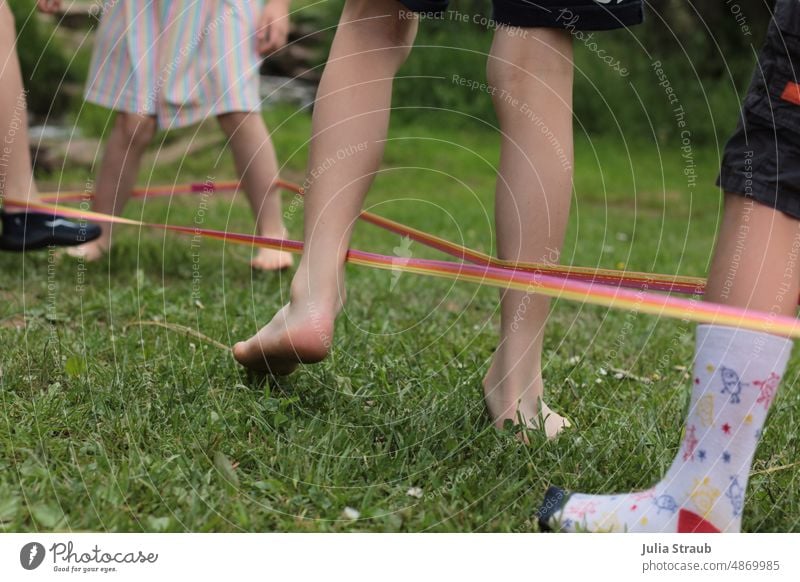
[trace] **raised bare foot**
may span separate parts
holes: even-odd
[[[96,262],[103,258],[108,251],[110,247],[109,243],[101,238],[66,250],[67,254],[72,257],[81,259],[86,262]]]
[[[296,301],[283,307],[265,327],[247,341],[237,343],[233,348],[233,355],[238,362],[249,369],[259,372],[266,372],[276,375],[287,375],[293,372],[299,364],[316,363],[326,358],[330,350],[332,340],[335,311],[318,308],[314,303],[306,303],[302,306]]]
[[[513,372],[504,375],[494,360],[483,382],[485,401],[491,420],[497,428],[503,428],[506,421],[510,420],[516,424],[523,422],[528,427],[535,430],[541,430],[540,421],[544,424],[543,430],[547,438],[552,439],[558,436],[562,430],[571,426],[568,419],[552,411],[546,403],[541,399],[540,392],[528,384],[525,389],[518,388],[514,381]],[[526,440],[523,434],[521,440]]]

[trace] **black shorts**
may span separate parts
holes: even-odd
[[[765,44],[759,55],[757,67],[743,104],[739,124],[725,148],[720,175],[717,182],[726,192],[743,195],[783,212],[800,220],[800,79],[800,2],[796,0],[778,0]]]
[[[608,30],[630,26],[641,23],[643,19],[643,0],[493,0],[493,20],[498,24],[510,26],[530,28],[536,27],[559,28],[574,30]],[[449,4],[449,0],[399,0],[410,10],[421,13],[439,14],[445,11]]]

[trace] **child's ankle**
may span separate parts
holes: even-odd
[[[291,305],[302,308],[313,309],[318,313],[328,315],[335,319],[343,308],[345,301],[345,294],[343,282],[340,289],[337,285],[330,286],[320,285],[309,285],[310,281],[299,269],[292,282],[290,292]],[[341,276],[339,280],[344,281]]]

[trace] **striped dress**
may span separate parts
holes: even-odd
[[[85,96],[87,101],[118,111],[157,116],[159,128],[172,128],[195,124],[208,116],[237,111],[258,111],[262,107],[259,92],[259,70],[261,59],[257,51],[256,31],[264,0],[106,0],[96,39]]]

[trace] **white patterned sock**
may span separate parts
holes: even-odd
[[[721,326],[702,325],[698,327],[693,380],[693,392],[680,451],[662,480],[648,491],[611,495],[567,494],[556,488],[551,488],[540,513],[543,527],[566,531],[669,532],[696,531],[740,531],[746,486],[752,461],[770,405],[775,395],[792,349],[792,341],[777,336]]]

